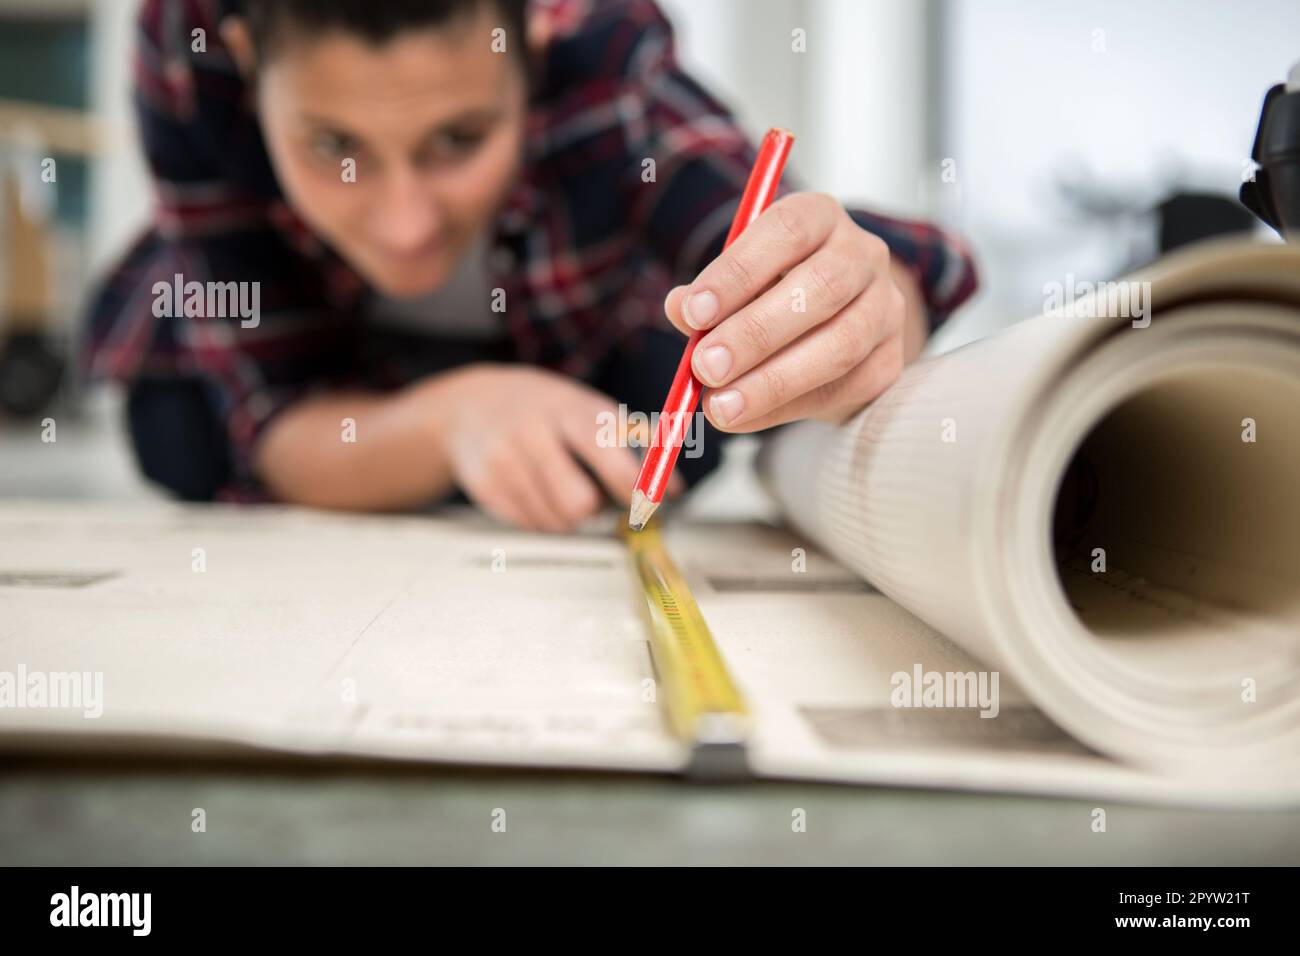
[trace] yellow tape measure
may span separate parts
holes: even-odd
[[[679,570],[669,556],[655,521],[639,532],[623,531],[635,574],[645,598],[650,627],[652,656],[658,673],[669,722],[674,732],[691,748],[690,774],[714,777],[739,775],[746,772],[745,745],[750,723],[746,705],[729,672],[695,600]]]

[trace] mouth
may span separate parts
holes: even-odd
[[[384,261],[399,265],[408,264],[412,265],[426,263],[431,259],[436,257],[445,249],[445,240],[441,237],[413,248],[405,249],[394,249],[383,247],[378,248],[378,254]]]

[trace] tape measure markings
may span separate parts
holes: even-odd
[[[665,692],[667,715],[675,733],[696,751],[721,745],[742,748],[750,726],[747,708],[689,588],[668,553],[655,523],[638,532],[623,531],[639,585],[645,597],[650,627],[652,656]]]

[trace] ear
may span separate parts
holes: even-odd
[[[539,10],[528,18],[526,26],[526,44],[531,57],[540,59],[545,53],[555,33],[555,25],[549,15],[543,10]]]
[[[246,80],[250,81],[256,77],[257,57],[247,22],[243,17],[231,15],[221,21],[219,28],[222,40],[227,47],[241,75]]]

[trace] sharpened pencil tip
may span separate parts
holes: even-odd
[[[633,493],[628,525],[630,530],[638,532],[644,528],[659,505],[652,501],[642,492],[638,490]]]

